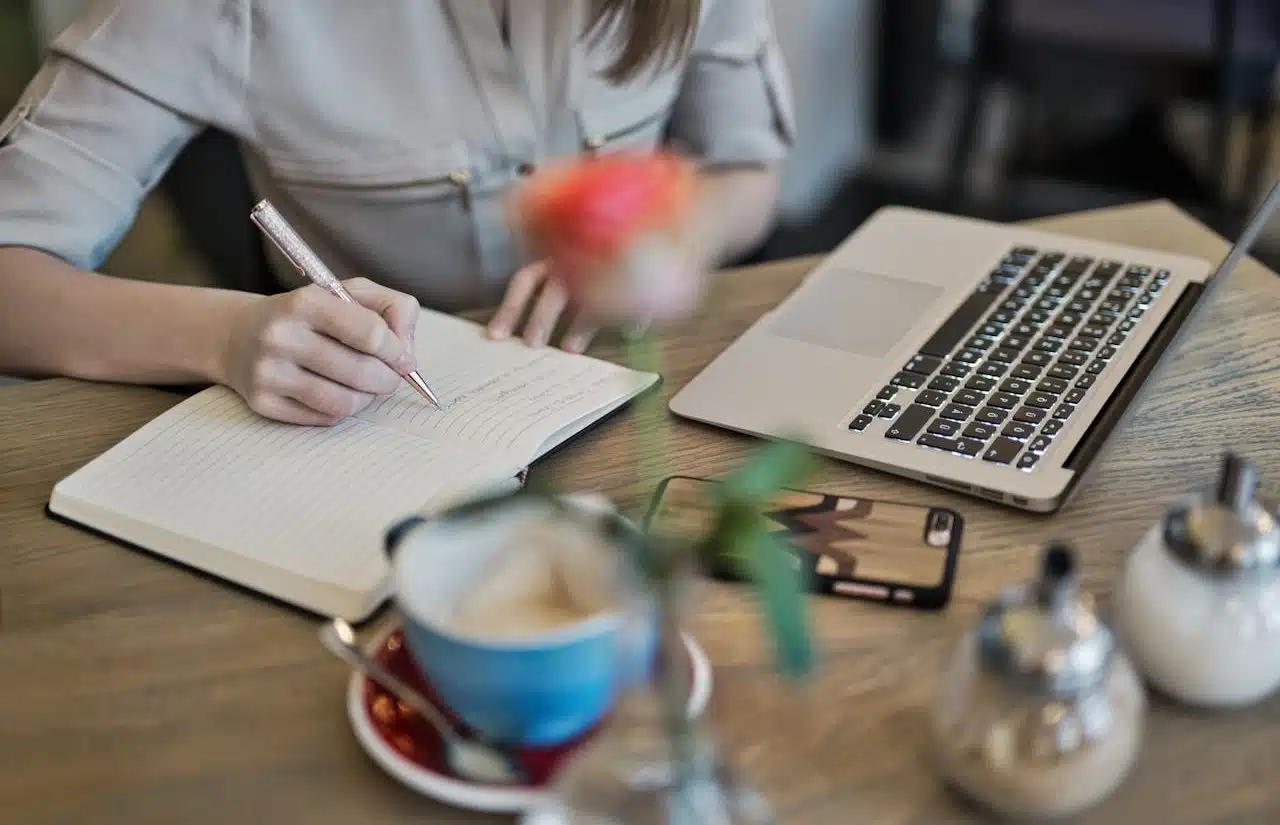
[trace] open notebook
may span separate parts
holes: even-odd
[[[530,348],[519,341],[489,341],[480,325],[424,309],[415,337],[421,374],[446,405],[443,412],[423,400],[407,385],[332,428],[301,427],[270,421],[254,414],[234,392],[220,386],[204,390],[167,411],[56,485],[49,504],[51,514],[311,611],[356,621],[369,617],[389,595],[389,569],[382,550],[384,531],[407,515],[430,513],[471,496],[518,487],[528,464],[654,385],[660,377],[552,348]]]

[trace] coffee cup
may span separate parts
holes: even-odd
[[[472,503],[430,518],[407,518],[387,532],[385,543],[392,569],[393,598],[404,620],[404,636],[408,651],[444,704],[471,728],[495,740],[533,747],[557,745],[588,731],[607,714],[620,690],[650,673],[657,647],[652,614],[640,589],[630,582],[625,543],[636,531],[601,498],[582,496],[547,498],[525,493]]]

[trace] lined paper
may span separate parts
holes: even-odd
[[[408,514],[433,509],[512,475],[517,468],[473,449],[426,440],[352,419],[327,429],[280,424],[257,416],[232,392],[218,387],[159,417],[67,481],[63,494],[83,498],[116,514],[272,564],[293,574],[365,591],[375,589],[387,574],[381,544],[387,528]]]
[[[548,347],[533,348],[518,340],[491,342],[481,326],[449,316],[423,312],[415,339],[420,373],[445,404],[443,412],[424,402],[411,388],[403,387],[358,414],[361,419],[423,436],[511,453],[519,462],[533,461],[555,435],[645,388],[655,377],[606,362]]]

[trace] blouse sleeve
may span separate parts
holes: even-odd
[[[242,82],[229,70],[241,62],[225,24],[233,3],[209,3],[205,0],[119,0],[96,4],[50,46],[49,55],[11,112],[0,123],[0,246],[24,246],[43,250],[85,270],[98,268],[130,227],[143,198],[155,185],[184,145],[208,123],[230,124],[242,108]],[[212,20],[210,10],[220,10]]]
[[[768,0],[709,0],[676,99],[669,129],[669,138],[708,167],[736,165],[765,165],[782,161],[795,143],[795,115],[789,74],[776,38]]]

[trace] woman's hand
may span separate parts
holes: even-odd
[[[240,394],[252,409],[263,416],[289,423],[316,426],[330,426],[365,408],[378,395],[394,392],[405,374],[416,368],[412,352],[413,333],[420,308],[416,299],[361,278],[343,282],[356,304],[344,302],[314,284],[287,293],[253,300],[235,315],[222,361],[222,381]]]
[[[490,336],[499,339],[510,337],[528,309],[530,315],[524,325],[522,338],[531,346],[542,346],[548,343],[566,310],[571,310],[569,294],[560,280],[554,277],[549,263],[543,261],[524,266],[511,280],[500,307],[490,321],[488,327]],[[597,331],[596,326],[585,316],[578,313],[561,340],[562,349],[580,354],[586,349]]]

